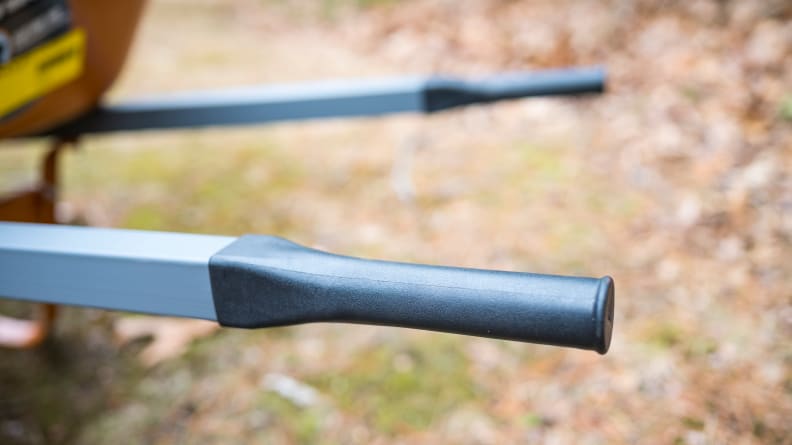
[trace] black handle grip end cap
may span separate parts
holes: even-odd
[[[600,279],[600,284],[597,290],[595,309],[595,313],[597,330],[596,336],[599,341],[596,351],[604,355],[609,349],[612,336],[615,301],[615,287],[613,279],[607,276]]]

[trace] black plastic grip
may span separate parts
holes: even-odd
[[[209,263],[212,291],[218,321],[225,326],[252,328],[279,326],[313,322],[346,322],[414,328],[595,350],[603,354],[608,350],[613,323],[614,287],[610,276],[599,279],[420,265],[353,258],[310,249],[277,237],[245,235],[213,256]]]
[[[462,80],[454,78],[436,77],[427,81],[424,107],[427,112],[434,112],[465,105],[493,102],[508,99],[542,96],[576,95],[591,93],[601,93],[605,90],[606,72],[602,67],[577,68],[509,73],[497,75],[471,81]]]

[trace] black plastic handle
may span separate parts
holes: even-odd
[[[426,87],[425,106],[426,111],[433,112],[475,103],[486,103],[509,99],[542,96],[574,95],[592,93],[601,93],[605,90],[606,78],[606,71],[600,67],[577,68],[507,73],[474,80],[465,80],[454,78],[436,77],[429,80]]]
[[[304,247],[278,237],[245,235],[210,258],[210,277],[218,321],[225,326],[252,328],[279,326],[319,321],[360,323],[414,328],[595,350],[603,354],[608,350],[613,323],[614,287],[610,276],[599,279],[433,266],[370,260],[336,255]]]

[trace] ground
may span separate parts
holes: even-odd
[[[155,0],[150,4],[127,68],[110,95],[113,100],[161,92],[255,83],[439,72],[466,75],[572,65],[603,64],[610,72],[607,94],[573,99],[544,98],[473,107],[436,115],[329,121],[242,128],[90,137],[65,157],[60,219],[90,225],[237,235],[245,233],[274,234],[339,253],[396,260],[573,275],[614,276],[617,292],[614,338],[609,354],[381,327],[314,325],[258,331],[220,330],[156,361],[141,359],[147,341],[118,342],[119,323],[135,316],[67,307],[53,339],[36,351],[0,351],[0,442],[14,444],[127,443],[462,443],[682,443],[792,444],[792,114],[792,7],[784,1],[661,1],[617,2],[441,0],[391,1]],[[5,141],[0,147],[0,188],[10,190],[31,180],[42,142]],[[25,312],[22,303],[4,302],[2,312]]]

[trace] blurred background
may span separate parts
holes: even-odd
[[[323,324],[255,331],[221,329],[205,323],[65,307],[53,339],[35,351],[0,351],[0,442],[6,444],[139,443],[410,444],[792,443],[792,8],[788,1],[689,1],[323,0],[151,0],[125,72],[110,94],[111,100],[161,92],[273,82],[435,73],[474,75],[503,71],[595,64],[608,66],[608,93],[576,99],[530,99],[422,116],[327,121],[229,129],[129,134],[86,138],[65,157],[59,220],[75,224],[232,235],[247,233],[273,234],[342,254],[425,263],[587,276],[613,275],[617,286],[615,338],[608,354],[392,328]],[[44,142],[12,141],[0,144],[0,191],[32,182]],[[19,314],[26,306],[3,300],[0,311]]]

